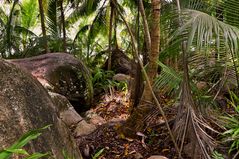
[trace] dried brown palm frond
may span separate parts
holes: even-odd
[[[181,1],[177,0],[177,5],[179,13],[179,20],[180,28],[176,34],[177,35],[183,35],[188,29],[187,40],[182,41],[183,73],[183,78],[181,90],[180,103],[176,120],[174,128],[174,131],[177,137],[177,140],[180,144],[180,153],[182,150],[186,141],[193,144],[193,148],[192,155],[194,159],[197,146],[200,147],[200,151],[204,159],[211,159],[210,154],[213,150],[215,143],[212,137],[208,135],[207,130],[214,131],[212,127],[206,122],[200,112],[193,99],[193,96],[191,90],[189,75],[189,63],[188,59],[189,55],[194,53],[192,48],[193,48],[200,52],[204,51],[212,55],[213,51],[209,51],[212,43],[216,43],[214,47],[217,51],[220,50],[221,40],[225,46],[227,55],[231,53],[232,60],[235,67],[235,61],[233,57],[234,55],[236,58],[236,54],[238,50],[238,38],[239,32],[238,28],[220,21],[215,17],[214,17],[202,12],[193,10],[187,10],[187,9],[182,12],[180,6],[180,2]],[[203,67],[201,69],[205,66],[204,61],[200,60],[199,59],[199,66]],[[186,16],[190,18],[184,21],[184,13],[187,12]],[[197,61],[197,58],[191,60]],[[208,57],[206,53],[204,56]],[[222,81],[226,81],[224,80],[221,78]]]
[[[182,91],[178,113],[175,124],[174,129],[174,134],[176,135],[178,144],[179,142],[180,148],[180,152],[182,153],[184,145],[186,141],[191,144],[194,145],[193,150],[191,155],[198,154],[199,152],[200,151],[196,150],[197,146],[199,147],[204,158],[209,159],[210,157],[210,152],[212,152],[215,146],[215,142],[213,138],[209,135],[207,134],[207,130],[214,131],[212,132],[217,132],[212,128],[197,109],[193,100],[191,92],[188,84],[183,83]]]

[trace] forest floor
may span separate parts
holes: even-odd
[[[118,129],[125,120],[126,120],[130,113],[130,109],[128,100],[124,92],[119,92],[115,91],[112,95],[106,94],[101,96],[97,103],[95,107],[88,111],[91,113],[94,113],[104,119],[105,123],[99,123],[96,131],[86,136],[82,136],[77,138],[80,150],[83,152],[84,158],[94,158],[93,156],[100,159],[144,159],[149,157],[153,155],[161,155],[169,158],[170,159],[177,159],[174,147],[169,137],[168,132],[164,123],[165,123],[161,116],[156,109],[153,113],[154,118],[151,118],[148,126],[144,132],[140,132],[139,136],[135,139],[127,138],[122,133],[118,133]],[[176,111],[172,108],[166,109],[167,113],[168,120],[173,119]],[[162,96],[160,102],[164,104],[168,103],[167,99]]]

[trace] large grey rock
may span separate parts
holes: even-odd
[[[100,116],[96,114],[94,114],[89,120],[90,123],[96,125],[102,125],[107,123],[105,119]]]
[[[129,83],[129,82],[131,79],[132,78],[128,75],[120,73],[117,74],[113,76],[113,80],[121,82],[125,82]]]
[[[31,153],[36,152],[48,152],[52,153],[55,158],[60,159],[64,159],[62,152],[64,149],[70,155],[76,158],[81,158],[81,155],[76,145],[74,140],[66,127],[65,123],[60,120],[57,115],[55,106],[52,101],[52,100],[47,92],[39,82],[28,73],[18,68],[14,65],[5,61],[0,59],[0,128],[0,149],[8,147],[11,145],[25,133],[30,130],[40,128],[50,124],[52,124],[49,130],[45,130],[41,136],[26,146],[25,149]]]
[[[133,59],[131,59],[121,50],[117,48],[115,49],[113,49],[112,52],[111,62],[112,66],[112,71],[113,69],[115,73],[121,73],[129,75],[135,75],[136,65]],[[108,59],[105,64],[105,68],[107,68],[108,64]]]
[[[100,116],[95,112],[91,110],[90,110],[86,112],[85,115],[87,121],[92,124],[97,126],[102,125],[107,123],[105,119]]]
[[[88,123],[87,122],[83,120],[84,121],[79,122],[76,127],[74,131],[74,134],[76,137],[88,135],[92,133],[96,130],[96,126],[92,124]]]
[[[78,114],[70,103],[67,98],[59,94],[50,92],[49,94],[50,94],[52,98],[54,103],[55,103],[58,114],[64,123],[70,128],[75,128],[71,130],[74,132],[74,136],[77,137],[90,134],[91,133],[96,130],[96,126],[87,122]]]
[[[93,90],[90,79],[90,73],[88,69],[81,60],[77,58],[72,55],[65,53],[50,53],[28,58],[9,60],[8,61],[20,67],[28,72],[30,72],[33,76],[37,78],[40,83],[48,89],[59,94],[64,95],[68,99],[74,101],[81,102],[85,102],[89,105],[92,101],[93,97]]]
[[[58,115],[62,120],[68,127],[71,127],[77,124],[83,120],[84,120],[75,110],[74,108],[65,96],[63,96],[57,93],[51,92],[49,92],[50,95],[56,107],[56,111]]]

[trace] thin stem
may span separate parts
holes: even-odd
[[[239,154],[239,150],[234,156],[232,159],[236,159]]]
[[[143,2],[142,0],[139,0],[139,10],[142,17],[143,24],[144,30],[144,37],[145,35],[144,39],[145,37],[146,46],[148,54],[151,52],[151,40],[149,28],[146,15],[145,12]]]
[[[179,151],[180,153],[179,148],[174,137],[169,125],[168,121],[164,112],[154,92],[150,83],[150,81],[147,74],[145,69],[144,68],[143,64],[138,54],[138,51],[136,47],[136,41],[132,32],[127,22],[115,3],[116,2],[113,2],[117,11],[125,24],[130,35],[132,41],[132,45],[134,52],[135,57],[137,57],[137,59],[142,70],[143,75],[145,76],[146,82],[152,94],[152,95],[157,107],[159,108],[160,112],[162,115],[165,121],[167,129],[168,129],[171,139],[174,144],[176,150],[180,157],[181,158]]]
[[[63,50],[66,54],[67,51],[66,46],[66,33],[65,22],[65,18],[63,4],[63,0],[62,0],[60,5],[61,13],[61,21],[62,25],[63,37]]]
[[[13,27],[11,23],[12,23],[14,10],[16,5],[17,5],[18,1],[19,0],[15,0],[11,9],[9,18],[8,20],[6,29],[7,33],[7,40],[6,38],[7,42],[7,48],[9,55],[13,55],[11,54],[12,50],[10,49],[12,49],[11,44],[12,38],[11,40],[12,29]],[[5,56],[7,56],[6,54]]]
[[[39,5],[39,9],[41,22],[42,34],[44,39],[44,43],[45,51],[47,54],[49,52],[48,47],[47,39],[46,35],[45,20],[44,15],[44,11],[43,7],[42,0],[38,0]]]
[[[114,11],[112,5],[110,4],[111,5],[110,9],[111,7],[110,19],[109,32],[108,43],[109,47],[108,45],[109,49],[108,48],[109,52],[108,63],[108,68],[106,69],[111,70],[112,60],[112,49],[111,45],[112,37],[112,29],[113,25]]]

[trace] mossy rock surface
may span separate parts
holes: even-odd
[[[42,135],[37,139],[33,141],[25,147],[30,153],[37,152],[48,152],[52,153],[54,157],[58,159],[62,159],[63,157],[62,151],[65,150],[70,154],[75,156],[75,158],[81,158],[80,153],[74,142],[74,141],[65,125],[58,117],[56,108],[53,103],[52,100],[47,92],[43,87],[31,74],[24,71],[12,64],[3,60],[0,60],[0,129],[0,149],[6,148],[11,145],[25,133],[31,130],[43,127],[47,125],[52,124],[50,128],[44,131]]]
[[[70,54],[64,53],[49,53],[33,57],[20,59],[8,60],[10,62],[16,65],[30,73],[40,81],[43,85],[48,87],[51,91],[65,96],[68,100],[87,105],[88,106],[92,104],[93,98],[93,89],[91,81],[91,74],[89,70],[81,60],[77,58]]]

